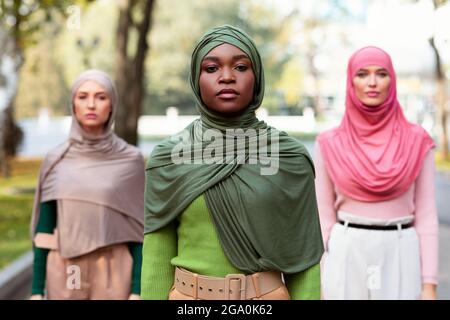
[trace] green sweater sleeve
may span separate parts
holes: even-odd
[[[34,259],[33,263],[32,286],[31,295],[38,294],[44,295],[45,284],[46,276],[46,270],[47,258],[49,251],[49,249],[38,248],[33,246]],[[36,230],[36,232],[43,233],[52,233],[56,226],[56,201],[48,201],[40,204],[40,214]]]
[[[143,246],[142,243],[131,242],[127,244],[131,255],[133,259],[133,264],[131,284],[131,293],[134,294],[140,294],[141,286],[140,280],[141,278],[142,256],[142,250]]]
[[[321,295],[320,276],[320,263],[319,263],[301,272],[294,274],[284,274],[285,282],[291,297],[291,300],[320,300]]]
[[[141,298],[151,300],[164,300],[168,299],[168,295],[171,287],[173,285],[175,268],[171,263],[171,259],[177,255],[177,238],[176,223],[175,221],[165,227],[152,233],[145,234],[144,239],[141,284]]]

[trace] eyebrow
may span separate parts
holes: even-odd
[[[250,60],[250,59],[247,55],[243,54],[241,55],[236,55],[231,58],[234,60],[246,59]],[[203,60],[203,61],[208,60],[216,62],[220,61],[220,58],[215,56],[206,56]]]
[[[379,68],[381,69],[376,69],[375,72],[384,71],[384,72],[388,72],[388,70],[384,68]],[[369,71],[369,70],[365,68],[361,68],[356,72],[365,71]]]
[[[78,91],[78,94],[88,94],[91,92],[85,91]],[[95,92],[96,96],[98,94],[107,94],[106,92],[102,91],[98,92]]]

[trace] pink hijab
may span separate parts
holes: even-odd
[[[436,145],[428,134],[421,126],[409,123],[406,119],[397,98],[396,83],[396,76],[390,56],[380,48],[369,46],[356,51],[349,60],[347,71],[346,110],[340,126],[319,135],[318,140],[326,165],[327,171],[338,190],[348,197],[361,201],[374,202],[387,200],[395,198],[406,192],[418,176],[422,166],[423,160],[428,151]],[[356,96],[353,86],[352,80],[358,70],[368,65],[376,65],[385,68],[389,73],[391,80],[387,99],[380,105],[375,107],[364,105]]]

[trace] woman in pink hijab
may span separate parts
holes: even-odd
[[[31,299],[138,299],[140,292],[140,272],[142,260],[144,184],[144,161],[140,152],[136,147],[129,145],[113,133],[112,128],[117,107],[117,94],[113,82],[107,74],[98,70],[88,70],[79,75],[72,87],[71,105],[72,123],[68,139],[48,153],[43,162],[36,191],[31,227],[34,257]]]
[[[390,56],[380,48],[369,46],[356,51],[349,60],[347,72],[346,111],[340,126],[319,135],[316,146],[316,187],[322,232],[326,250],[322,260],[322,293],[324,299],[436,299],[438,263],[438,221],[435,203],[433,141],[423,128],[407,121],[397,100],[396,77]]]

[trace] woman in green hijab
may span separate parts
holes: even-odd
[[[145,231],[141,285],[141,296],[145,299],[198,299],[215,300],[238,299],[320,299],[320,264],[323,248],[314,187],[314,168],[308,152],[300,142],[258,120],[254,112],[262,103],[264,92],[264,74],[260,56],[252,40],[240,29],[226,25],[211,30],[201,38],[192,55],[190,81],[196,99],[200,117],[179,134],[164,141],[154,149],[146,167]]]

